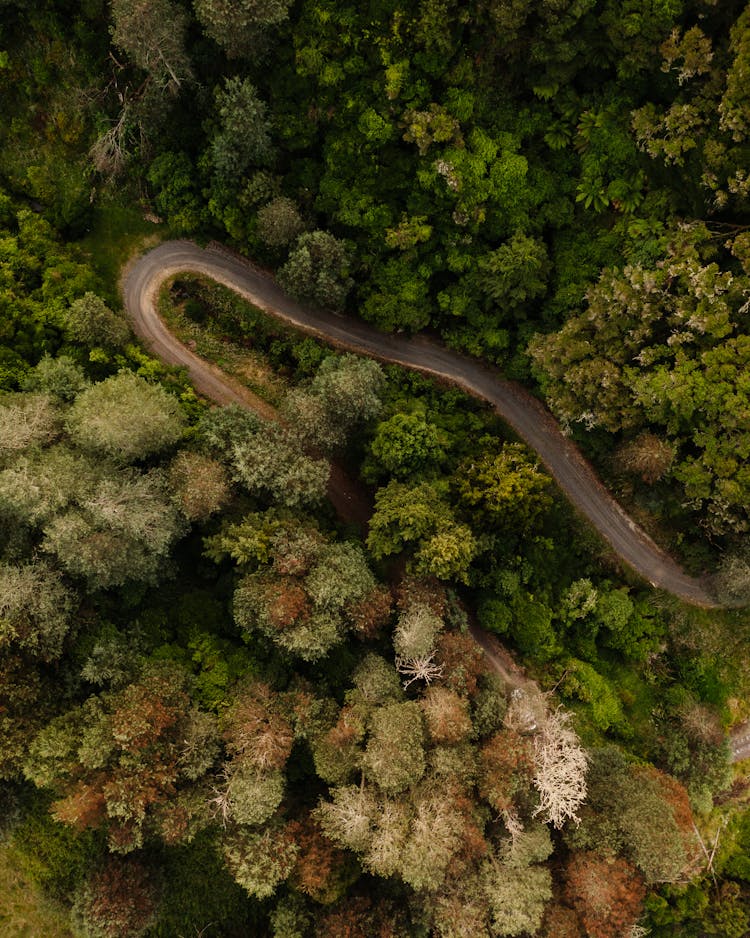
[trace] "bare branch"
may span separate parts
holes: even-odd
[[[533,782],[540,795],[540,803],[534,812],[535,816],[540,814],[558,830],[569,819],[579,823],[577,811],[587,796],[586,774],[588,759],[577,735],[568,725],[570,718],[568,713],[559,708],[555,711],[548,713],[539,733],[534,737],[534,744],[536,771]]]
[[[444,665],[434,664],[435,651],[428,655],[417,658],[404,658],[397,656],[395,660],[396,671],[409,678],[403,684],[405,689],[416,680],[424,680],[426,684],[443,675]]]

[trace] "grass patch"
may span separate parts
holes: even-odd
[[[7,844],[0,846],[0,934],[15,938],[73,938],[66,910],[45,896],[41,889],[26,875],[21,871],[22,861],[14,847]]]
[[[201,357],[215,364],[261,398],[274,406],[280,405],[291,383],[314,372],[322,359],[331,353],[325,346],[299,334],[278,322],[263,311],[226,288],[203,278],[190,275],[181,275],[164,284],[159,299],[159,312],[172,333]]]
[[[78,244],[89,262],[104,283],[106,298],[110,303],[119,306],[121,302],[119,284],[122,269],[131,257],[168,239],[172,233],[167,225],[154,223],[143,218],[144,210],[138,205],[120,203],[114,200],[102,202],[94,208],[90,230]]]

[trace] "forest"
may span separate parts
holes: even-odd
[[[750,714],[750,4],[720,0],[0,0],[0,933],[58,938],[433,938],[743,938],[750,933],[750,762],[734,758],[730,735]],[[172,334],[243,387],[257,406],[215,406],[135,336],[122,304],[121,272],[138,255],[171,238],[218,245],[268,272],[299,302],[403,336],[425,334],[523,386],[545,404],[631,518],[716,597],[711,609],[689,605],[641,580],[575,511],[536,456],[488,405],[443,381],[336,349],[293,330],[206,275],[174,273],[155,299]]]

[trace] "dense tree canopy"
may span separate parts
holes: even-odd
[[[66,905],[81,936],[270,935],[604,938],[638,933],[739,938],[747,931],[750,836],[744,806],[717,793],[731,785],[726,724],[743,716],[748,689],[745,611],[695,611],[662,598],[624,572],[560,498],[534,458],[488,410],[453,387],[325,348],[202,278],[180,277],[158,307],[181,338],[279,409],[279,423],[199,400],[183,373],[152,360],[132,337],[118,306],[120,266],[133,251],[165,236],[217,240],[277,273],[281,286],[303,302],[406,334],[425,329],[542,395],[634,518],[696,573],[721,563],[723,595],[745,602],[748,590],[748,303],[750,268],[749,8],[742,1],[448,0],[359,4],[346,0],[93,0],[79,5],[0,1],[0,815],[21,870]],[[374,508],[364,539],[324,501],[327,484],[345,472],[368,485]],[[485,658],[472,639],[477,622],[507,645]],[[537,685],[516,670],[509,653],[520,655]]]

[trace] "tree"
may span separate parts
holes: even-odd
[[[385,381],[382,369],[376,361],[349,354],[325,358],[307,389],[292,390],[285,399],[283,411],[299,439],[308,445],[327,451],[341,450],[356,429],[377,416],[381,408],[380,394]]]
[[[188,155],[183,152],[168,151],[158,155],[150,165],[147,176],[149,182],[156,191],[154,202],[157,210],[169,219],[170,228],[181,234],[193,233],[199,226],[204,213],[197,186],[195,169]]]
[[[397,481],[393,481],[377,492],[375,499],[375,511],[371,519],[367,543],[369,549],[377,559],[398,553],[409,547],[415,551],[412,566],[416,573],[435,576],[441,579],[457,579],[466,583],[468,576],[468,569],[478,550],[478,545],[470,529],[454,520],[450,507],[438,489],[427,483],[409,487]]]
[[[86,498],[102,475],[102,468],[92,459],[60,443],[46,449],[34,451],[15,459],[12,464],[0,472],[0,513],[17,524],[36,526],[44,523],[73,503]]]
[[[500,315],[504,318],[515,315],[531,300],[544,294],[550,266],[545,245],[540,241],[519,231],[500,247],[478,260],[478,277],[480,289],[500,308]]]
[[[746,530],[747,480],[737,456],[750,448],[747,427],[734,416],[748,404],[743,378],[750,355],[750,338],[741,327],[748,277],[733,268],[730,256],[717,254],[710,231],[703,224],[683,225],[658,243],[659,257],[654,263],[632,263],[621,269],[606,269],[587,295],[587,310],[570,318],[558,333],[536,338],[528,345],[552,408],[565,423],[580,422],[588,430],[598,427],[611,433],[656,433],[675,452],[670,475],[682,486],[684,501],[704,514],[711,529],[717,533]],[[729,239],[724,246],[741,258],[743,246]],[[663,446],[658,458],[663,465],[667,452]]]
[[[54,554],[67,572],[85,579],[90,589],[108,589],[132,581],[155,583],[174,543],[184,532],[184,522],[170,503],[165,489],[163,476],[157,471],[141,475],[129,470],[122,470],[114,474],[104,475],[80,501],[79,505],[54,516],[44,527],[43,549]]]
[[[638,767],[630,765],[618,750],[607,748],[591,752],[587,779],[588,799],[579,812],[581,823],[577,828],[566,828],[565,838],[574,849],[594,850],[607,857],[623,856],[637,867],[648,883],[678,880],[694,860],[699,849],[694,837],[692,815],[686,791],[679,782],[649,766]]]
[[[141,938],[157,920],[160,897],[159,882],[154,870],[137,856],[119,857],[109,855],[98,869],[92,872],[75,894],[71,915],[76,931],[87,938]]]
[[[393,639],[394,647],[397,656],[406,659],[424,658],[434,651],[437,638],[443,627],[443,622],[427,605],[415,603],[405,609],[399,616]]]
[[[546,905],[552,897],[551,874],[548,868],[538,863],[528,864],[514,862],[511,855],[504,863],[491,853],[481,866],[481,882],[489,908],[493,932],[500,935],[515,936],[537,932],[540,927]]]
[[[11,456],[33,445],[50,443],[61,431],[61,414],[49,394],[17,394],[0,397],[0,457]]]
[[[195,0],[195,11],[207,34],[219,44],[230,58],[244,57],[250,54],[257,48],[260,37],[267,31],[268,27],[279,25],[287,18],[291,0],[240,0],[236,3],[231,0]]]
[[[534,765],[532,744],[529,738],[521,735],[513,729],[505,728],[491,736],[483,745],[479,754],[478,784],[482,798],[490,804],[495,811],[502,813],[514,811],[514,800],[521,797],[529,788],[533,774]]]
[[[552,502],[549,492],[550,480],[529,458],[523,446],[519,444],[504,444],[500,453],[496,455],[487,454],[462,466],[457,475],[457,486],[462,502],[471,508],[480,524],[490,519],[492,525],[516,532],[521,535],[528,534],[548,509]]]
[[[141,846],[147,835],[159,834],[171,844],[189,839],[195,829],[209,822],[205,800],[186,798],[212,765],[218,752],[215,718],[193,707],[186,689],[187,674],[170,661],[145,665],[135,682],[119,690],[103,692],[51,721],[37,736],[29,748],[24,767],[26,777],[40,787],[51,788],[57,796],[51,810],[56,819],[80,829],[105,829],[112,852],[129,853]]]
[[[223,739],[229,754],[237,762],[251,765],[257,771],[278,771],[284,767],[291,752],[294,739],[292,726],[282,712],[282,702],[267,684],[257,681],[243,683],[235,689],[228,706],[222,715],[220,723]]]
[[[533,782],[540,796],[540,803],[533,814],[541,814],[544,819],[558,829],[569,820],[579,821],[577,812],[587,795],[586,777],[587,757],[576,733],[568,726],[570,715],[560,709],[553,712],[548,712],[539,732],[534,736],[534,749],[535,769]]]
[[[283,774],[279,771],[269,772],[259,772],[246,762],[240,762],[226,771],[226,782],[211,801],[224,824],[231,820],[238,824],[255,826],[262,825],[273,816],[280,804],[284,795],[285,783]]]
[[[35,562],[20,566],[0,565],[0,649],[19,648],[31,655],[47,661],[60,657],[64,640],[71,626],[71,616],[75,603],[75,595],[63,582],[60,573],[44,562]]]
[[[303,453],[294,434],[276,424],[263,424],[254,434],[236,438],[231,445],[231,462],[234,478],[245,486],[251,492],[268,497],[284,506],[291,508],[318,502],[324,497],[330,471],[330,465],[323,460],[311,458]]]
[[[184,450],[180,452],[171,463],[169,470],[169,485],[175,499],[184,515],[191,521],[204,520],[221,509],[228,499],[230,492],[229,483],[223,466],[218,462],[205,455]]]
[[[214,135],[210,148],[211,164],[221,185],[232,188],[251,166],[265,166],[271,163],[273,155],[270,132],[271,127],[266,104],[259,98],[256,87],[248,80],[235,77],[226,80],[223,88],[216,88],[215,97],[219,121],[219,131]]]
[[[440,441],[440,435],[435,425],[427,421],[421,414],[396,413],[388,419],[378,424],[370,449],[376,464],[375,472],[381,467],[398,480],[406,480],[434,468],[440,461],[444,454]]]
[[[327,542],[314,528],[297,530],[282,524],[267,534],[258,557],[265,563],[261,569],[244,577],[234,594],[234,616],[238,624],[249,632],[259,630],[282,648],[309,661],[320,659],[342,641],[346,633],[355,623],[363,600],[372,595],[377,586],[360,548],[352,543]]]
[[[567,899],[579,915],[587,934],[593,938],[621,938],[640,918],[646,891],[643,879],[632,865],[623,859],[606,859],[593,853],[577,852],[572,855],[568,862],[565,873],[566,882],[565,893]]]
[[[296,239],[304,230],[305,226],[295,202],[288,197],[280,196],[262,206],[257,212],[257,228],[259,236],[263,243],[273,248],[286,246]]]
[[[428,736],[433,743],[454,745],[469,738],[473,728],[467,702],[454,691],[440,686],[431,686],[426,690],[420,703],[423,713]]]
[[[640,433],[632,440],[620,446],[615,455],[615,464],[622,467],[627,471],[637,475],[647,484],[653,484],[665,476],[669,471],[675,459],[676,449],[674,445],[653,433],[646,431]]]
[[[114,44],[129,56],[136,65],[148,73],[156,85],[161,89],[176,93],[191,76],[192,72],[188,56],[185,50],[185,34],[188,18],[180,8],[168,0],[113,0],[112,7],[113,28],[112,33]]]
[[[280,284],[295,298],[311,300],[322,307],[337,310],[343,309],[346,297],[353,283],[349,275],[349,253],[345,244],[326,231],[317,230],[303,234],[298,237],[290,253],[287,261],[278,273]]]
[[[239,885],[250,895],[258,899],[265,899],[273,895],[277,888],[293,871],[299,848],[288,829],[276,826],[257,832],[244,828],[238,828],[226,834],[221,845],[228,868]]]
[[[122,348],[131,338],[130,328],[127,323],[108,308],[102,299],[92,292],[88,292],[73,302],[65,313],[66,328],[72,339],[87,347],[101,346],[117,349]]]
[[[68,403],[74,399],[77,394],[89,387],[89,383],[81,367],[68,356],[61,356],[54,358],[46,354],[34,368],[27,372],[21,383],[22,390],[29,392],[51,395],[59,400]]]
[[[73,441],[85,449],[127,463],[140,460],[174,445],[181,437],[185,421],[176,399],[158,385],[151,384],[131,372],[122,372],[103,381],[84,391],[77,397],[66,418],[66,427]]]
[[[734,58],[726,74],[726,87],[719,106],[720,128],[731,133],[734,142],[746,142],[750,128],[750,101],[744,79],[750,58],[750,14],[746,8],[740,15],[732,27],[729,51]]]
[[[387,794],[397,794],[418,781],[424,772],[425,764],[423,745],[423,718],[418,704],[412,701],[388,704],[376,710],[371,717],[371,731],[364,757],[364,766],[378,786]]]

